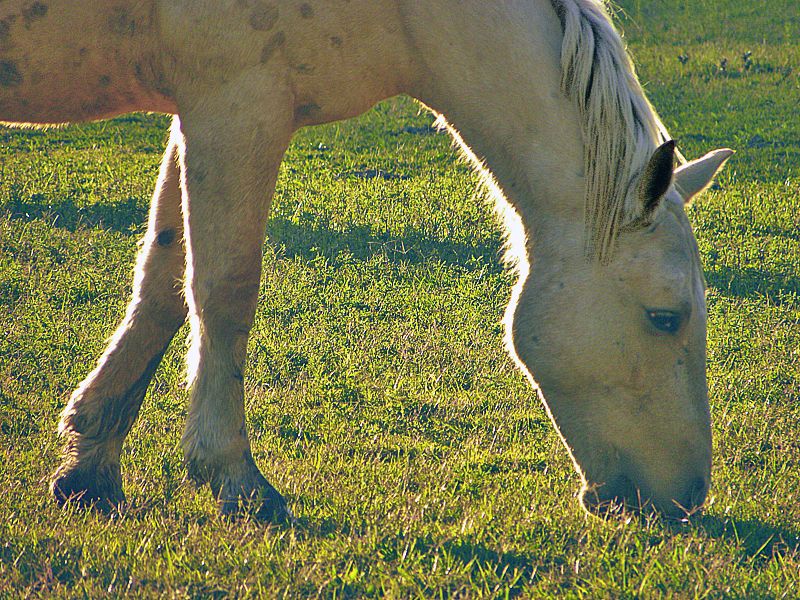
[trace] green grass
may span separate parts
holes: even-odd
[[[180,338],[169,350],[123,453],[123,471],[130,507],[112,518],[55,509],[46,493],[46,480],[58,461],[57,419],[70,391],[90,369],[125,308],[134,258],[168,125],[164,117],[140,116],[48,132],[0,130],[0,457],[0,596],[333,596],[718,597],[800,597],[800,115],[800,9],[794,0],[748,3],[737,0],[678,2],[625,0],[618,15],[650,96],[686,155],[693,158],[719,145],[737,149],[718,186],[690,209],[709,283],[709,383],[715,434],[714,483],[706,515],[685,526],[590,519],[577,508],[577,478],[542,408],[502,350],[501,318],[512,277],[498,263],[502,237],[469,169],[456,157],[446,136],[429,132],[430,118],[405,98],[384,103],[360,119],[299,133],[289,152],[278,185],[246,382],[248,415],[255,458],[300,517],[300,526],[285,530],[219,519],[207,490],[196,493],[184,479],[179,443],[186,402]],[[747,70],[740,56],[753,52]]]

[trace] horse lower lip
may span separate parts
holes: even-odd
[[[611,483],[600,485],[596,490],[584,492],[583,502],[587,509],[596,514],[609,514],[623,509],[628,510],[641,507],[640,492],[626,475],[620,475]]]
[[[689,487],[688,491],[685,496],[686,503],[681,505],[687,512],[693,512],[702,506],[705,501],[709,488],[708,480],[704,477],[697,477],[692,482]]]
[[[691,497],[692,503],[696,506],[702,504],[705,500],[709,488],[707,480],[704,478],[698,478],[693,485]]]

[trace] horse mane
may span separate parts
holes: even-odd
[[[644,94],[620,35],[613,25],[602,0],[550,0],[562,23],[563,37],[561,53],[562,90],[576,102],[582,120],[586,185],[585,208],[585,250],[588,257],[606,263],[612,258],[618,234],[626,225],[636,221],[641,212],[636,191],[631,189],[633,183],[643,171],[655,147],[669,138],[665,128]]]

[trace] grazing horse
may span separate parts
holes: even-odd
[[[107,507],[123,501],[119,454],[164,351],[187,316],[192,326],[187,370],[191,401],[182,444],[190,477],[210,486],[225,515],[245,511],[276,522],[292,516],[283,498],[265,479],[252,458],[245,422],[243,388],[246,347],[256,308],[267,219],[281,159],[297,128],[353,117],[391,95],[409,94],[431,109],[483,175],[513,231],[509,244],[519,277],[506,316],[507,349],[540,395],[582,479],[583,506],[598,514],[610,506],[651,506],[672,517],[691,512],[703,504],[710,482],[711,434],[706,382],[704,282],[696,243],[683,204],[704,189],[732,151],[719,150],[674,169],[675,147],[643,94],[621,40],[598,0],[109,0],[6,0],[0,4],[0,121],[21,124],[51,124],[107,118],[136,110],[175,114],[134,276],[132,301],[96,367],[72,395],[59,423],[66,454],[51,483],[55,499]]]

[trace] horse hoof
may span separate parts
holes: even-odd
[[[261,522],[277,524],[295,524],[295,519],[282,495],[264,479],[263,485],[254,490],[239,489],[238,491],[230,489],[218,496],[220,512],[224,517],[235,518],[247,515]]]
[[[65,464],[56,471],[50,486],[51,492],[57,504],[62,507],[68,504],[78,506],[82,508],[93,508],[103,512],[109,512],[125,502],[125,495],[122,489],[119,465],[109,465],[87,469]]]
[[[209,482],[220,507],[220,512],[224,517],[235,518],[242,516],[248,516],[262,522],[277,524],[292,524],[296,522],[295,518],[282,495],[266,480],[253,461],[250,459],[237,466],[212,478]]]

